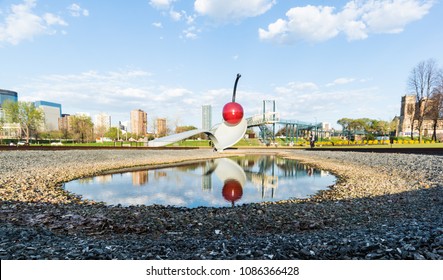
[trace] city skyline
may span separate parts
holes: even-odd
[[[153,117],[166,117],[181,125],[201,126],[201,106],[211,103],[213,124],[221,122],[221,109],[230,100],[236,73],[242,74],[238,87],[237,101],[244,107],[246,117],[260,113],[262,100],[274,100],[282,118],[312,122],[316,120],[329,123],[339,129],[336,121],[342,117],[391,120],[400,114],[401,97],[410,93],[407,88],[407,78],[413,67],[421,61],[434,57],[441,67],[443,63],[443,38],[441,34],[443,3],[430,0],[349,1],[243,1],[197,0],[193,1],[173,0],[142,0],[108,5],[98,2],[78,1],[9,0],[0,2],[0,60],[9,67],[1,72],[0,88],[18,92],[22,101],[46,100],[63,105],[64,113],[87,112],[94,116],[103,111],[112,116],[112,126],[129,119],[129,111],[139,107]]]

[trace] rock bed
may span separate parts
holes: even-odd
[[[90,201],[84,201],[62,189],[61,182],[120,168],[153,165],[224,156],[208,150],[144,150],[108,151],[93,150],[89,151],[22,151],[0,152],[0,259],[439,259],[443,259],[443,160],[442,156],[289,150],[272,151],[333,172],[340,178],[337,184],[309,199],[303,200],[290,199],[276,203],[249,204],[230,208],[197,208],[193,209],[158,206],[108,206]],[[236,150],[224,154],[261,153],[271,150]]]

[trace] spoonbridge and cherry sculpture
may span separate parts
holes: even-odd
[[[184,132],[156,139],[148,142],[148,147],[162,147],[199,134],[204,133],[208,135],[214,146],[215,150],[222,151],[232,146],[244,137],[247,127],[247,122],[244,118],[244,112],[243,108],[239,103],[235,102],[236,92],[238,81],[241,75],[237,74],[234,86],[232,100],[223,107],[222,113],[224,122],[216,125],[210,130],[198,129]]]

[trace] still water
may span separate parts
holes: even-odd
[[[320,190],[324,190],[335,183],[336,178],[328,172],[309,167],[297,161],[269,155],[238,157],[214,159],[172,167],[125,172],[80,179],[65,183],[65,189],[86,199],[104,202],[109,205],[115,205],[120,204],[124,206],[135,205],[167,205],[193,208],[201,206],[221,207],[238,205],[247,203],[269,201],[275,201],[293,198],[307,198]]]

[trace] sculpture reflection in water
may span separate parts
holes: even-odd
[[[208,167],[210,171],[206,172],[204,176],[208,176],[215,170],[216,175],[224,184],[222,190],[222,194],[225,200],[231,202],[232,206],[243,197],[243,187],[247,180],[251,182],[261,194],[261,197],[264,201],[267,197],[273,199],[276,193],[278,187],[279,177],[276,172],[276,168],[283,170],[284,177],[297,177],[300,173],[305,171],[307,175],[312,176],[315,171],[319,175],[320,171],[314,169],[301,164],[293,160],[287,160],[274,156],[261,157],[254,156],[250,157],[243,157],[235,159],[225,158],[215,160]],[[212,186],[208,188],[213,189]]]
[[[234,206],[236,201],[240,200],[243,195],[243,187],[246,182],[246,175],[241,166],[234,161],[228,158],[222,158],[214,160],[214,164],[215,166],[214,171],[216,175],[223,183],[222,194],[224,199],[230,202]]]
[[[239,205],[245,203],[269,201],[275,201],[293,198],[306,198],[320,190],[325,189],[335,183],[335,177],[326,172],[308,167],[296,161],[268,155],[250,156],[213,159],[205,161],[182,164],[178,166],[118,173],[81,179],[65,183],[65,189],[73,193],[81,195],[86,199],[104,202],[111,205],[121,204],[125,206],[134,205],[167,205],[193,208],[201,206],[219,207]]]

